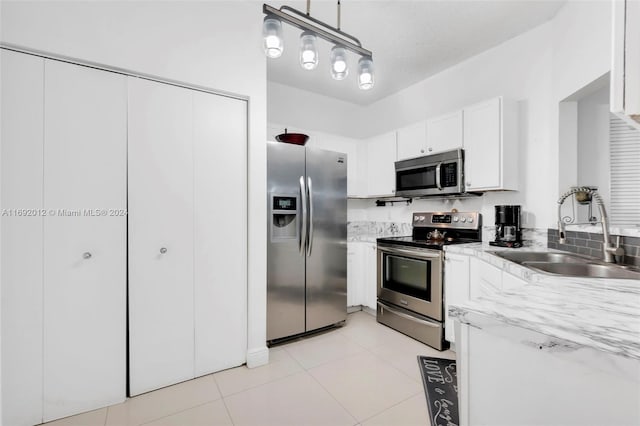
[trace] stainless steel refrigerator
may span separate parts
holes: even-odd
[[[346,319],[347,291],[347,158],[346,154],[277,142],[268,142],[268,233],[267,298],[267,340],[271,341],[311,331],[342,322]]]

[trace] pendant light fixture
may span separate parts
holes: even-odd
[[[302,67],[307,70],[312,70],[316,68],[318,64],[318,54],[316,46],[316,37],[312,32],[306,31],[301,34],[300,41],[301,39],[300,62]]]
[[[271,58],[277,58],[281,56],[283,51],[283,42],[281,21],[276,17],[267,15],[264,19],[263,24],[263,45],[266,55]]]
[[[363,90],[370,90],[374,85],[374,72],[372,56],[372,52],[364,48],[358,39],[340,30],[341,10],[340,0],[337,1],[337,27],[333,27],[310,16],[310,0],[307,0],[307,9],[306,14],[288,6],[282,6],[278,9],[263,3],[263,11],[266,16],[263,22],[263,42],[266,55],[271,58],[279,58],[283,52],[282,23],[284,22],[303,31],[300,37],[300,51],[299,58],[301,66],[306,70],[317,69],[318,61],[317,38],[321,38],[333,44],[329,59],[331,75],[336,80],[343,80],[349,75],[347,51],[360,56],[358,63],[358,87]]]

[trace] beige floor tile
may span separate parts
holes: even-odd
[[[48,426],[104,426],[107,413],[107,408],[101,408],[103,409],[96,410],[73,416],[51,422],[45,424]]]
[[[178,384],[129,399],[125,403],[112,406],[108,408],[106,426],[131,426],[138,425],[192,408],[222,398],[212,374],[204,377]]]
[[[392,345],[396,345],[415,340],[377,322],[372,316],[371,319],[360,321],[341,329],[339,332],[350,340],[368,349],[385,344]],[[368,316],[368,314],[362,314]]]
[[[422,391],[421,385],[379,358],[367,352],[324,364],[309,371],[320,383],[327,390],[357,419],[361,421],[371,417]]]
[[[335,329],[333,332],[287,345],[282,347],[307,370],[327,362],[339,359],[365,351],[365,348],[355,343],[344,336]]]
[[[220,426],[233,425],[223,401],[218,400],[194,408],[147,423],[144,426]]]
[[[251,425],[268,426],[301,425],[310,426],[314,425],[325,426],[355,425],[357,421],[325,390],[305,371],[292,376],[251,389],[228,397],[224,399],[234,424],[238,426]]]
[[[400,370],[418,382],[422,383],[417,356],[420,355],[451,359],[455,359],[455,353],[449,350],[445,351],[439,351],[412,339],[404,343],[393,345],[386,344],[374,347],[370,351],[394,367]]]
[[[429,418],[425,395],[418,394],[396,405],[373,417],[363,422],[361,426],[427,426],[431,424]]]
[[[270,363],[260,367],[249,369],[245,365],[213,374],[223,396],[227,396],[267,383],[283,378],[302,371],[300,364],[294,359],[282,348],[274,348],[270,350]]]

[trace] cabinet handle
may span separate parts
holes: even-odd
[[[87,252],[83,253],[83,259],[86,259],[87,260],[92,258],[92,254],[90,252]]]
[[[428,149],[429,152],[432,152],[433,150],[432,146],[431,148],[430,146]]]
[[[167,248],[163,247],[160,250],[160,254],[166,254],[167,252]]]
[[[423,153],[426,151],[423,149],[421,149],[420,152]]]

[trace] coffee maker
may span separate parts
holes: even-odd
[[[491,241],[490,245],[496,246],[517,248],[522,246],[521,226],[520,217],[521,206],[517,205],[497,205],[495,208],[495,241]]]

